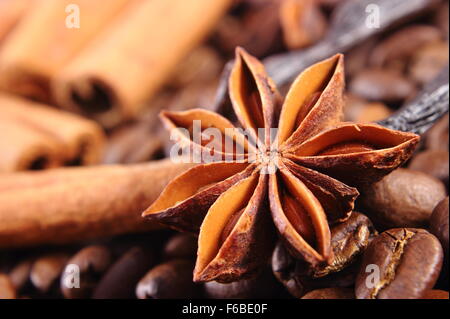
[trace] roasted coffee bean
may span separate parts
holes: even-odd
[[[287,291],[293,296],[297,298],[301,298],[304,294],[306,289],[305,288],[300,281],[296,273],[296,265],[297,261],[291,256],[289,254],[281,241],[277,243],[277,244],[274,250],[271,261],[272,261],[272,269],[275,276],[280,283],[283,284]]]
[[[315,277],[322,277],[331,273],[335,273],[342,270],[352,263],[362,253],[377,234],[377,233],[372,223],[368,217],[358,212],[352,212],[351,216],[345,222],[339,223],[331,228],[331,243],[334,256],[331,264],[314,270],[313,275]]]
[[[10,279],[17,291],[20,291],[30,283],[30,275],[32,267],[34,263],[34,258],[29,258],[22,261],[12,268],[8,275],[9,275]]]
[[[433,18],[433,23],[443,32],[444,38],[448,39],[449,37],[449,2],[447,1],[442,1],[439,7],[435,10],[435,14]]]
[[[440,180],[446,185],[448,186],[449,178],[449,152],[441,150],[426,150],[414,156],[409,165],[408,168],[414,170],[420,171],[435,177]]]
[[[297,298],[301,298],[306,293],[314,289],[333,287],[349,287],[353,285],[355,281],[356,275],[359,269],[359,262],[356,261],[341,271],[336,273],[332,273],[326,276],[319,278],[313,278],[312,275],[308,274],[308,266],[304,262],[295,259],[291,257],[280,241],[274,251],[272,258],[272,269],[274,274],[277,279],[286,289],[291,295]]]
[[[136,289],[136,294],[139,299],[155,299],[196,298],[200,297],[201,291],[201,285],[197,284],[193,282],[193,274],[194,262],[187,260],[177,259],[158,265],[149,271],[138,283]]]
[[[359,259],[362,253],[377,233],[370,220],[365,215],[355,212],[353,212],[348,220],[332,227],[331,232],[331,242],[334,254],[334,258],[331,264],[317,268],[312,268],[302,261],[293,259],[281,243],[276,246],[272,258],[272,268],[276,277],[294,297],[300,298],[308,291],[319,288],[340,287],[348,287],[354,284],[356,274],[359,268]]]
[[[16,297],[16,292],[15,288],[8,275],[0,273],[0,299],[15,299]]]
[[[176,258],[185,259],[196,259],[197,245],[198,247],[197,241],[198,241],[196,237],[190,234],[186,233],[179,233],[170,238],[164,247],[164,251],[163,255],[166,260],[171,259],[178,259]]]
[[[434,209],[430,219],[430,232],[434,234],[439,240],[444,250],[445,255],[448,262],[449,246],[449,198],[448,196],[440,202]]]
[[[362,43],[358,44],[352,49],[347,52],[345,56],[345,73],[347,77],[352,78],[356,74],[363,70],[363,69],[367,68],[369,56],[377,42],[376,36],[368,39]]]
[[[231,55],[236,46],[241,46],[257,57],[265,56],[278,51],[282,48],[283,43],[282,38],[281,26],[279,20],[279,3],[270,1],[254,7],[250,10],[246,10],[239,19],[230,15],[225,17],[220,20],[216,28],[216,32],[212,38],[217,47],[227,55]]]
[[[442,248],[436,237],[423,229],[405,228],[389,229],[374,239],[365,252],[355,287],[356,297],[360,299],[411,299],[422,298],[429,289],[433,288],[441,270],[443,255]]]
[[[62,276],[61,277],[61,290],[64,297],[72,299],[79,298],[88,298],[104,273],[110,265],[112,261],[110,250],[104,246],[96,245],[91,246],[88,246],[82,249],[77,253],[68,261]],[[79,272],[79,287],[74,288],[71,284],[71,279],[73,275],[74,265],[79,268],[75,270]]]
[[[370,64],[376,67],[381,67],[386,66],[393,61],[407,61],[409,57],[413,55],[418,49],[428,43],[441,39],[442,35],[438,28],[428,25],[412,25],[399,30],[396,32],[390,35],[384,40],[378,44],[372,52],[370,59]]]
[[[53,291],[60,276],[69,258],[69,254],[64,252],[59,252],[55,253],[50,253],[40,257],[36,259],[31,269],[30,276],[31,282],[36,289],[41,293],[50,293],[51,289]]]
[[[280,289],[280,285],[276,280],[271,270],[267,268],[255,277],[249,279],[245,279],[230,283],[221,283],[213,281],[204,284],[205,295],[209,298],[220,299],[240,299],[263,298],[278,298],[284,296]]]
[[[424,173],[407,169],[400,168],[387,175],[380,181],[364,189],[360,198],[361,203],[368,213],[369,218],[380,228],[384,229],[394,227],[423,227],[428,225],[429,219],[436,204],[446,196],[446,190],[444,184],[435,178]]]
[[[442,150],[449,151],[449,116],[450,115],[446,114],[433,125],[427,132],[425,136],[425,145],[427,149],[434,150]]]
[[[154,252],[135,245],[126,252],[111,266],[95,288],[92,297],[95,299],[110,299],[135,298],[134,290],[138,281],[155,262]]]
[[[392,112],[385,104],[377,102],[368,102],[365,100],[352,94],[348,94],[346,98],[346,105],[344,109],[344,114],[345,120],[354,122],[363,123],[375,122],[384,119],[388,117]]]
[[[366,69],[356,75],[350,82],[349,87],[350,92],[371,101],[382,101],[388,103],[399,103],[413,96],[416,90],[414,84],[409,80],[400,74],[400,73],[388,70],[378,69]]]
[[[288,49],[293,50],[303,48],[311,45],[319,41],[324,35],[327,30],[327,19],[315,0],[287,0],[280,2],[280,21],[283,31],[284,43]]]
[[[115,237],[102,244],[107,246],[111,252],[113,259],[117,260],[125,254],[132,248],[137,247],[146,248],[145,251],[150,254],[153,254],[156,259],[160,257],[158,253],[162,248],[170,237],[175,233],[171,231],[164,230],[160,231],[153,231],[145,233],[139,234],[129,234]]]
[[[430,290],[426,291],[422,299],[449,299],[449,293],[448,291],[440,290],[432,289],[434,290]]]
[[[328,288],[318,289],[311,291],[304,295],[301,299],[355,299],[354,290],[351,288],[339,288],[333,287],[335,288]]]
[[[438,41],[436,42],[430,43],[425,46],[416,52],[413,57],[408,72],[411,78],[412,78],[417,82],[421,84],[425,84],[430,81],[434,79],[448,62],[449,53],[448,52],[448,44],[442,41]]]
[[[188,54],[178,66],[176,73],[172,75],[171,81],[167,84],[176,88],[184,87],[193,83],[193,82],[202,83],[206,83],[210,81],[214,81],[220,74],[223,64],[223,62],[217,51],[210,47],[206,46],[200,46]]]

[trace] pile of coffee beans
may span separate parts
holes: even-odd
[[[271,259],[256,277],[228,284],[213,282],[193,284],[192,277],[198,242],[194,236],[167,231],[157,231],[146,234],[135,234],[61,247],[39,247],[0,252],[0,298],[138,298],[142,299],[185,298],[292,298],[315,299],[408,298],[449,299],[449,289],[449,119],[447,114],[422,136],[420,145],[410,161],[375,184],[359,190],[361,194],[356,203],[355,210],[347,221],[331,226],[334,259],[331,265],[314,270],[302,261],[293,259],[281,242],[277,244]],[[448,1],[439,1],[438,6],[405,23],[401,21],[385,32],[364,41],[345,54],[347,90],[345,120],[359,122],[373,122],[386,118],[414,97],[448,62]],[[165,88],[152,102],[155,110],[163,107],[175,110],[201,106],[206,108],[212,105],[222,66],[232,55],[236,45],[242,46],[259,58],[293,49],[283,39],[278,12],[270,0],[239,0],[227,16],[222,19],[212,37],[190,55],[172,80],[172,87]],[[157,126],[155,113],[149,112],[147,120],[136,121],[108,132],[110,146],[104,163],[131,163],[145,161],[161,156],[164,140],[153,143],[160,136],[147,128]],[[301,45],[311,46],[321,40],[326,32],[334,10],[343,1],[317,0],[318,6],[313,9],[322,19],[311,20],[308,28],[316,30],[316,37]],[[126,152],[116,152],[117,145],[126,145]],[[137,141],[135,146],[130,146],[130,140]]]

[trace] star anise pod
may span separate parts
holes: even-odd
[[[229,81],[229,91],[234,110],[241,125],[251,133],[246,136],[230,136],[226,129],[235,127],[228,120],[213,112],[197,109],[181,112],[162,112],[161,117],[167,127],[173,129],[180,141],[189,142],[192,148],[201,149],[207,153],[221,156],[222,161],[200,164],[174,179],[151,206],[142,214],[147,218],[182,231],[199,232],[197,260],[194,272],[194,281],[211,281],[231,282],[250,275],[258,270],[271,253],[277,232],[293,256],[304,260],[312,267],[324,267],[333,261],[330,239],[330,225],[348,219],[353,209],[355,199],[359,194],[355,186],[374,182],[399,166],[410,157],[420,139],[417,135],[388,129],[374,124],[361,124],[341,122],[344,84],[343,56],[339,54],[309,67],[297,77],[283,102],[261,63],[239,47]],[[204,137],[199,141],[192,140],[190,134],[182,134],[182,128],[191,133],[193,120],[200,120],[202,130],[213,127],[222,131],[221,139]],[[220,144],[227,140],[241,141],[243,152],[230,152]],[[277,128],[276,136],[271,135],[270,128]],[[258,128],[263,128],[263,132],[258,135]],[[255,151],[259,156],[250,156]],[[235,161],[226,161],[231,157]]]

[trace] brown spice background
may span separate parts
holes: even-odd
[[[283,274],[283,280],[275,279],[271,265],[255,277],[227,285],[218,283],[194,284],[191,280],[198,239],[167,230],[148,231],[156,226],[144,221],[139,215],[160,193],[164,185],[185,168],[154,161],[167,157],[172,145],[157,116],[160,110],[180,111],[196,108],[212,109],[223,66],[233,57],[235,46],[241,46],[261,60],[273,54],[309,48],[320,42],[330,30],[333,13],[347,1],[311,0],[269,0],[199,1],[198,8],[183,0],[173,2],[175,18],[165,21],[163,0],[151,6],[147,0],[112,1],[110,6],[99,6],[85,0],[2,0],[0,7],[0,248],[0,298],[170,298],[181,297],[157,286],[156,281],[167,280],[175,287],[179,286],[185,297],[234,298],[285,298],[300,297],[311,289],[308,298],[354,298],[355,279],[361,256],[343,271],[317,279],[305,278],[301,267]],[[434,5],[414,17],[401,21],[393,27],[358,44],[344,54],[346,82],[344,120],[368,123],[386,118],[412,99],[448,62],[448,1],[436,1]],[[355,210],[367,215],[380,233],[394,227],[420,227],[424,229],[437,229],[437,225],[429,225],[434,207],[448,195],[448,115],[421,137],[422,141],[411,160],[380,183],[394,179],[406,188],[414,178],[421,183],[406,196],[395,187],[388,197],[379,193],[380,186],[360,190],[362,196],[355,203]],[[101,245],[105,266],[83,274],[90,288],[79,295],[69,293],[61,286],[65,265],[85,249]],[[82,20],[80,29],[64,28],[65,6],[69,3],[79,3],[81,16],[91,11],[94,20]],[[446,252],[440,277],[431,288],[448,292],[448,254]],[[173,252],[178,245],[191,247],[185,255]],[[173,270],[181,265],[185,274],[173,277]],[[427,292],[422,298],[437,298],[443,294]],[[81,262],[96,263],[87,253]],[[82,102],[83,108],[68,102],[70,98]],[[440,242],[448,253],[448,241]],[[76,87],[72,96],[65,90]],[[382,210],[370,209],[382,204]],[[402,214],[409,209],[408,220]],[[396,219],[385,219],[394,213]],[[285,94],[288,86],[279,89]],[[15,103],[8,102],[12,94]],[[153,15],[160,19],[146,19]],[[73,216],[65,220],[59,216]]]

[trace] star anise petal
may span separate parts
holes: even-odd
[[[316,170],[333,177],[351,186],[360,186],[375,182],[405,162],[412,154],[419,141],[420,137],[415,134],[391,130],[375,124],[366,124],[344,123],[338,127],[321,133],[300,145],[295,149],[291,149],[285,156],[300,165]]]
[[[204,154],[213,153],[211,154],[221,155],[221,160],[225,160],[225,154],[230,158],[244,159],[250,148],[254,153],[254,148],[248,141],[245,136],[236,129],[233,124],[223,117],[216,113],[202,109],[191,109],[191,110],[179,112],[173,112],[165,111],[161,112],[160,117],[167,129],[171,130],[178,142],[191,146],[205,152]],[[206,130],[210,128],[218,129],[210,133],[220,132],[221,136],[208,135]],[[198,132],[194,132],[194,121],[198,121],[199,127],[197,126]],[[227,144],[234,147],[227,149]]]
[[[254,165],[246,163],[229,163],[219,162],[198,165],[190,169],[177,177],[169,183],[158,198],[142,215],[142,216],[181,231],[186,231],[195,233],[199,232],[200,226],[209,208],[217,199],[222,193],[241,180],[250,176],[255,167]]]
[[[322,131],[338,124],[342,118],[344,80],[343,63],[343,57],[340,53],[308,68],[299,75],[293,83],[287,95],[283,105],[280,117],[278,137],[278,141],[281,150],[289,149],[299,144]]]
[[[256,59],[241,48],[236,48],[235,62],[230,75],[229,84],[229,89],[230,97],[233,107],[238,119],[242,126],[250,131],[254,140],[258,139],[266,145],[270,143],[268,129],[276,127],[276,121],[278,120],[279,106],[281,99],[275,85],[271,79],[266,73],[263,64]],[[258,129],[265,129],[265,131],[258,134]],[[260,136],[264,134],[265,138]]]
[[[206,281],[215,280],[221,282],[230,282],[250,276],[266,262],[271,252],[274,242],[273,227],[267,205],[267,175],[260,175],[256,170],[252,175],[242,180],[223,193],[211,207],[206,216],[200,230],[198,256],[194,272],[194,281]]]
[[[269,198],[271,211],[274,223],[282,237],[285,241],[293,255],[306,261],[314,266],[329,262],[332,258],[332,254],[330,240],[330,230],[325,213],[319,201],[307,187],[285,167],[281,166],[278,174],[269,175]]]
[[[302,181],[316,197],[321,204],[327,216],[328,222],[332,224],[345,221],[350,215],[353,210],[355,201],[359,194],[356,188],[351,187],[331,177],[314,170],[298,165],[288,159],[284,159],[284,163],[296,177]]]
[[[277,231],[294,257],[303,259],[311,269],[322,269],[333,262],[333,251],[331,245],[330,225],[344,220],[350,216],[358,192],[353,186],[375,181],[400,165],[410,157],[419,140],[418,135],[390,130],[373,124],[341,123],[344,84],[343,57],[339,54],[312,66],[297,78],[282,107],[275,87],[260,62],[241,49],[237,49],[235,63],[229,79],[230,96],[236,115],[244,128],[250,129],[249,140],[245,139],[244,160],[249,163],[214,163],[197,166],[174,180],[144,214],[148,218],[159,221],[176,229],[199,232],[199,245],[194,277],[196,281],[216,280],[226,282],[244,278],[255,272],[264,262],[274,242],[272,237]],[[216,127],[230,139],[225,130],[233,126],[229,121],[212,112],[197,110],[184,112],[163,113],[162,117],[168,128],[182,127],[190,131],[193,120],[202,120],[201,128]],[[269,131],[279,121],[278,139],[279,147],[271,143]],[[196,146],[211,150],[208,138],[205,144],[202,139]],[[192,146],[194,142],[179,134],[179,138]],[[234,149],[226,154],[238,159],[238,155]],[[250,153],[256,151],[258,156],[251,159]],[[225,154],[213,145],[214,152]]]

